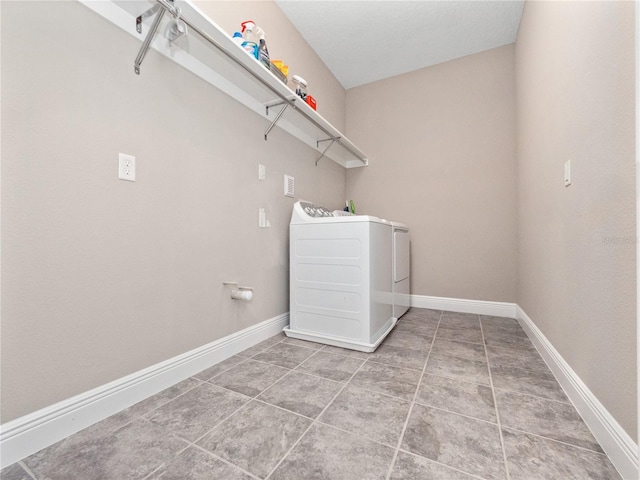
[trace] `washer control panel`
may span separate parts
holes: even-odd
[[[311,217],[334,217],[333,213],[326,208],[322,206],[317,205],[307,202],[300,202],[300,205],[305,213]]]

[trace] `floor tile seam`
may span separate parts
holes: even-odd
[[[207,381],[206,383],[211,386],[218,388],[230,393],[244,397],[250,400],[254,398],[254,396],[248,395],[224,386],[212,383]],[[286,374],[281,377],[279,378],[283,378]],[[267,387],[268,389],[271,385]]]
[[[268,480],[271,476],[278,468],[306,435],[318,422],[318,420],[341,393],[366,362],[367,361],[363,361],[359,367],[358,367],[347,381],[336,393],[322,410],[311,423],[307,428],[284,454],[264,479],[264,480]]]
[[[516,432],[522,434],[530,435],[541,439],[550,441],[555,443],[574,448],[588,452],[600,455],[608,458],[608,455],[603,451],[594,450],[590,448],[566,442],[556,439],[548,437],[539,433],[535,433],[505,425],[500,428],[506,430]],[[599,442],[593,438],[599,446],[600,446]]]
[[[285,338],[283,341],[279,342],[280,343],[291,346],[311,350],[315,352],[319,351],[323,349],[323,347],[314,348],[308,346],[300,345],[296,343],[287,342]],[[276,344],[268,348],[269,349],[278,344]]]
[[[210,434],[218,427],[223,423],[235,415],[241,410],[248,405],[249,405],[254,398],[243,395],[249,400],[240,406],[231,413],[219,421],[211,428],[204,433],[199,437],[192,441],[190,440],[186,440],[187,442],[195,445],[196,444]],[[228,391],[238,394],[240,393],[230,390]],[[224,388],[223,386],[219,388]]]
[[[320,379],[329,381],[333,383],[340,384],[346,383],[347,382],[332,379],[316,374],[299,368],[303,365],[301,364],[290,371],[294,372],[298,372],[297,373]],[[355,358],[353,357],[348,357],[351,358]]]
[[[488,480],[484,477],[481,477],[476,474],[471,473],[449,465],[437,461],[432,459],[410,451],[400,448],[399,452],[415,457],[428,460],[428,461],[446,468],[463,474],[471,477],[478,480]]]
[[[252,473],[222,457],[208,450],[201,446],[193,443],[189,446],[195,448],[212,457],[222,462],[239,470],[248,475],[252,478],[257,480],[261,480],[260,477]]]
[[[438,339],[450,341],[454,341],[462,343],[470,344],[475,345],[483,345],[483,343],[473,342],[468,341],[457,338],[444,337],[437,334],[433,338]]]
[[[550,382],[554,382],[560,386],[560,384],[557,379],[552,373],[533,371],[529,369],[517,367],[512,367],[506,366],[511,370],[518,370],[535,374],[539,374],[537,380],[541,380]],[[492,367],[489,363],[489,367],[495,370],[500,370],[503,365],[499,365]],[[518,378],[518,380],[522,380],[522,378]]]
[[[38,478],[34,472],[24,463],[23,459],[17,462],[29,476],[31,476],[33,480],[38,480]]]
[[[358,389],[366,391],[389,398],[402,401],[407,403],[411,403],[411,399],[400,397],[376,390],[373,389],[373,387],[369,388],[364,387],[359,385],[348,382],[348,386]],[[418,385],[419,387],[419,382]]]
[[[459,360],[463,360],[476,363],[479,364],[486,365],[488,368],[489,364],[486,361],[476,360],[459,356],[454,355],[445,353],[442,353],[438,351],[433,351],[432,349],[431,353],[437,357],[441,357],[454,358]]]
[[[317,354],[314,354],[309,357],[292,369],[292,370],[297,371],[301,373],[306,373],[310,375],[316,376],[320,378],[326,379],[336,383],[347,383],[351,378],[350,376],[349,380],[342,381],[330,379],[317,375],[312,374],[300,369],[304,364]],[[355,357],[346,357],[352,360],[362,362],[358,367],[358,371],[367,360],[359,359]],[[325,352],[325,354],[334,355],[333,353],[329,352]],[[315,352],[318,353],[323,350],[322,349]],[[335,355],[340,357],[343,355]]]
[[[469,325],[465,325],[455,324],[456,325],[447,324],[441,325],[441,328],[449,330],[453,330],[472,331],[480,332],[481,328],[479,323],[476,325],[470,323]]]
[[[262,349],[250,356],[247,356],[246,354],[242,354],[246,351],[258,345],[255,345],[244,350],[236,354],[245,358],[251,358],[256,355],[265,351],[278,344],[283,342],[285,338],[282,339]],[[258,342],[261,343],[263,342]]]
[[[518,339],[529,340],[529,338],[523,330],[522,334],[518,333],[514,333],[503,331],[497,331],[493,329],[489,329],[493,331],[491,331],[486,333],[487,338],[491,339],[493,337],[512,339]]]
[[[520,345],[516,346],[505,346],[504,344],[486,343],[485,341],[484,345],[488,347],[494,347],[506,349],[517,352],[527,351],[525,352],[539,353],[533,346],[532,347]],[[489,342],[493,339],[489,338]]]
[[[227,372],[233,368],[244,363],[251,358],[249,357],[242,357],[241,361],[222,371],[205,380],[200,380],[204,382],[208,382],[212,380],[222,374]],[[219,363],[214,365],[208,368],[211,368],[227,360],[228,359],[226,359],[221,362],[217,362]],[[194,378],[198,379],[197,377],[193,376],[190,378]],[[203,371],[207,370],[208,369],[204,369]]]
[[[425,339],[426,340],[431,339],[436,336],[435,335],[435,331],[433,334],[426,334],[411,332],[407,332],[402,330],[398,330],[397,333],[399,335],[405,335],[415,337],[420,337]]]
[[[284,412],[287,413],[293,414],[304,419],[309,420],[313,422],[316,419],[300,413],[275,404],[270,403],[267,401],[258,397],[254,397],[252,401],[263,404],[263,405],[275,408]]]
[[[346,353],[335,352],[325,351],[325,353],[330,353],[335,355],[344,356],[351,358],[362,359],[349,353],[344,352]],[[326,350],[326,347],[329,347],[333,345],[324,345],[323,347],[318,350],[318,351],[322,351]],[[361,352],[364,353],[368,353],[366,352]],[[339,348],[341,347],[337,347],[335,348]]]
[[[167,464],[164,462],[161,463],[161,464],[148,474],[144,476],[141,480],[147,480],[149,479],[162,468]],[[157,478],[161,478],[163,475],[158,476],[160,477],[155,477]]]
[[[432,409],[451,414],[466,418],[468,419],[475,420],[492,425],[497,427],[498,426],[497,422],[479,418],[469,415],[454,411],[444,408],[431,405],[417,399],[415,402],[416,403],[421,406]]]
[[[193,378],[200,383],[192,388],[191,388],[186,391],[181,393],[161,404],[149,410],[142,414],[137,413],[133,412],[129,412],[134,418],[124,424],[119,426],[108,433],[112,434],[124,427],[139,419],[150,421],[145,417],[149,414],[166,405],[175,399],[202,385],[202,384],[207,382],[194,378],[196,377],[187,377],[189,378]],[[154,394],[136,403],[131,406],[116,412],[113,416],[125,412],[130,409],[134,407],[139,403],[143,402],[157,394]],[[167,388],[170,388],[182,382],[178,382]],[[163,392],[161,390],[158,394]],[[105,419],[106,420],[112,416]],[[82,430],[81,431],[76,433],[80,433]]]
[[[494,407],[498,429],[500,444],[503,456],[503,463],[504,469],[506,476],[506,480],[510,480],[511,476],[510,475],[504,439],[502,429],[499,409],[491,371],[489,364],[488,356],[485,339],[484,332],[481,324],[481,330],[486,360],[487,358],[487,368],[489,376],[489,379],[492,396],[494,403]]]
[[[479,386],[487,388],[491,388],[490,384],[486,384],[475,382],[468,380],[462,380],[458,378],[449,377],[439,373],[424,372],[428,376],[434,376],[443,379],[450,380],[454,380],[457,382],[475,386]]]
[[[466,380],[462,380],[458,377],[454,376],[447,376],[445,373],[433,374],[429,372],[424,372],[428,375],[434,375],[451,380],[460,381],[486,387],[491,388],[491,387],[490,383],[485,383],[473,382]]]
[[[391,475],[398,456],[406,431],[412,413],[415,405],[417,396],[422,382],[431,353],[432,348],[437,336],[437,332],[444,312],[441,310],[436,329],[436,334],[433,336],[430,348],[425,359],[421,373],[408,411],[405,420],[403,427],[396,446],[392,460],[385,477],[386,480],[390,480]]]
[[[396,343],[385,342],[386,345],[393,346],[399,348],[405,348],[409,350],[414,350],[423,352],[429,350],[425,348],[420,349],[408,347],[405,345],[396,344]]]
[[[545,365],[545,369],[532,368],[526,367],[519,367],[506,363],[497,363],[489,359],[489,366],[494,368],[499,367],[504,367],[515,368],[526,371],[534,373],[547,374],[551,372],[549,368]]]
[[[557,403],[565,405],[569,405],[575,409],[575,405],[568,399],[565,401],[550,398],[539,395],[528,393],[506,388],[498,387],[493,387],[496,391],[508,393],[521,395],[538,399]]]
[[[294,369],[287,367],[286,367],[262,360],[256,359],[252,357],[251,358],[247,358],[247,360],[251,360],[259,363],[273,367],[279,368],[290,371]],[[234,367],[231,368],[235,368],[235,365]],[[209,381],[206,382],[210,383]]]
[[[365,363],[369,362],[374,363],[385,366],[390,367],[396,368],[413,371],[416,372],[420,372],[421,370],[408,367],[401,367],[396,364],[385,363],[383,362],[372,359],[366,359]],[[427,358],[428,360],[429,353],[427,353]]]
[[[319,419],[320,415],[315,419],[317,424],[334,429],[343,433],[348,434],[354,437],[383,446],[391,450],[395,450],[396,447],[390,444],[379,441],[353,431],[348,430],[344,428],[328,423]]]

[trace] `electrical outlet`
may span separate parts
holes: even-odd
[[[133,156],[120,153],[119,156],[119,161],[118,178],[123,180],[130,181],[135,181],[135,157]]]

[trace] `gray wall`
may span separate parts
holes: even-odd
[[[347,90],[347,134],[372,158],[369,168],[347,171],[347,195],[354,200],[359,211],[407,223],[412,229],[412,294],[484,300],[514,302],[516,297],[516,167],[514,47],[510,45]]]
[[[634,99],[634,2],[526,2],[516,47],[518,150],[518,303],[597,397],[630,435],[636,439],[636,267]],[[563,184],[563,164],[570,159],[572,163],[573,184],[566,189]]]
[[[2,2],[2,294],[1,383],[2,423],[24,415],[288,311],[288,226],[293,200],[283,196],[283,173],[296,177],[296,195],[339,208],[345,193],[345,169],[327,160],[314,167],[315,152],[276,128],[266,143],[262,138],[267,122],[180,67],[151,51],[144,62],[142,76],[134,75],[132,65],[140,42],[76,2]],[[325,88],[317,94],[320,113],[341,128],[344,122],[344,91],[303,41],[285,50],[293,65],[298,57],[314,65],[313,77]],[[243,2],[208,2],[207,7],[223,12],[238,23],[252,17],[268,30],[293,29],[271,1],[258,11]],[[231,301],[221,282],[232,279],[254,287],[254,300],[249,305]],[[137,180],[134,184],[117,179],[118,151],[137,156]],[[258,208],[265,207],[272,228],[258,229]],[[267,181],[257,180],[258,162],[267,166]],[[275,56],[280,51],[277,34],[269,46]]]

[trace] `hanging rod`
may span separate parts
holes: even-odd
[[[340,137],[336,137],[307,113],[303,110],[298,108],[295,103],[295,99],[291,99],[281,93],[274,88],[265,80],[241,62],[216,40],[182,15],[180,9],[174,5],[171,0],[156,0],[158,4],[164,8],[167,11],[176,18],[179,17],[191,30],[195,32],[248,73],[274,94],[294,109],[317,128],[353,155],[364,164],[367,165],[367,161],[346,144],[342,143]],[[141,64],[137,63],[136,66],[138,73]],[[147,38],[151,42],[152,31]],[[144,53],[140,61],[144,58]]]

